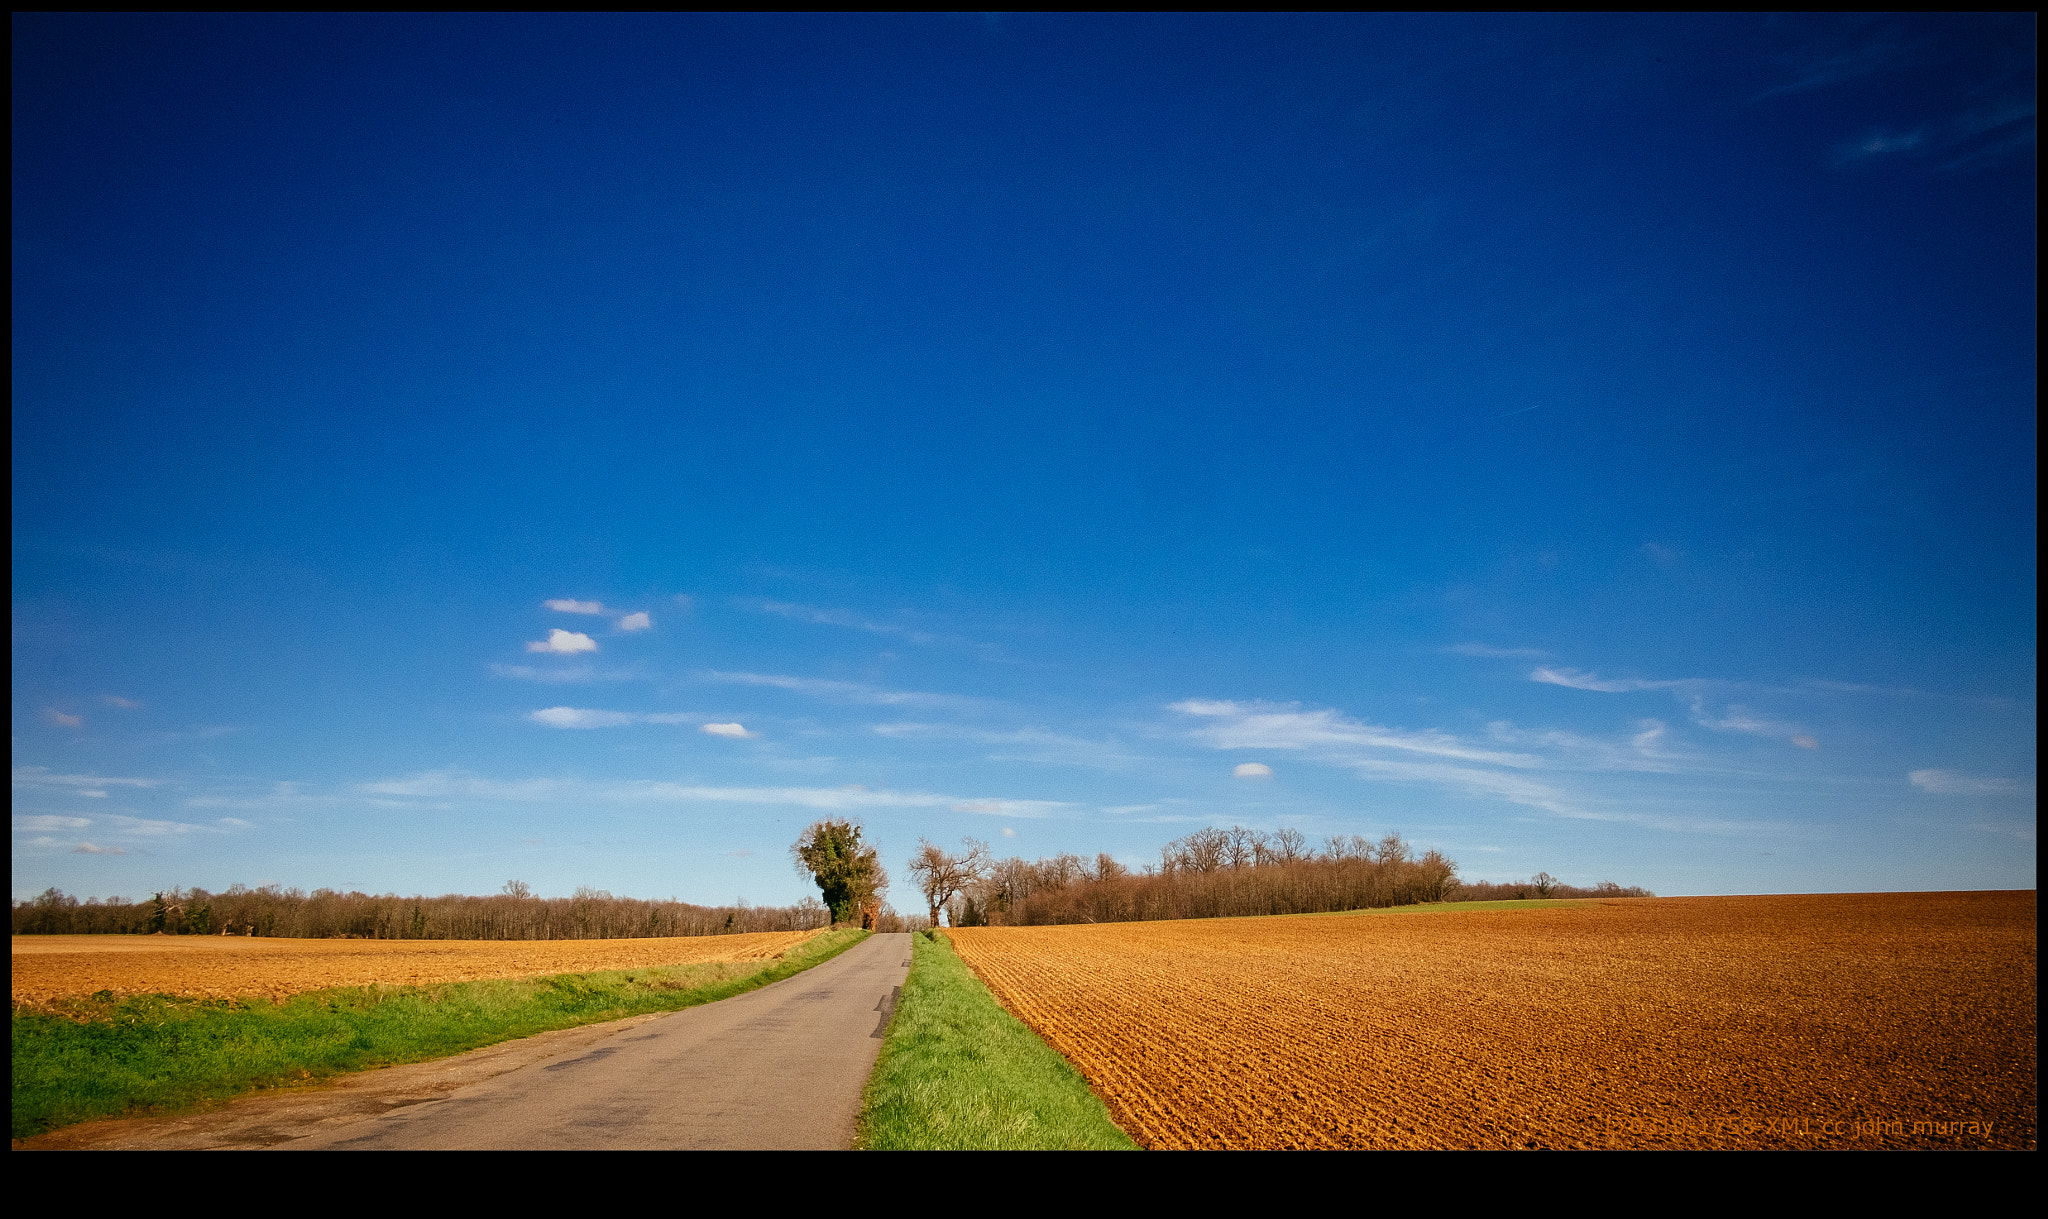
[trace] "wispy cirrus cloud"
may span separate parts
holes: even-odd
[[[94,824],[90,818],[55,815],[17,815],[13,817],[12,829],[16,832],[46,833],[55,831],[84,828]]]
[[[672,804],[718,803],[799,807],[832,811],[897,808],[921,808],[968,812],[999,811],[1010,816],[1043,816],[1071,806],[1064,802],[994,797],[967,797],[927,792],[872,789],[859,785],[829,787],[687,785],[660,781],[599,782],[546,778],[511,781],[492,780],[465,772],[449,770],[360,785],[355,789],[367,795],[436,800],[467,799],[510,802]]]
[[[719,683],[749,685],[783,689],[813,697],[839,702],[891,706],[949,707],[959,709],[978,709],[994,705],[992,700],[934,693],[892,690],[864,683],[757,673],[708,671],[697,674],[700,680]]]
[[[1172,710],[1211,721],[1188,734],[1215,749],[1293,749],[1315,762],[1347,769],[1362,778],[1377,782],[1425,784],[1478,798],[1497,799],[1573,819],[1633,823],[1664,830],[1705,833],[1758,832],[1780,828],[1761,823],[1678,816],[1588,798],[1574,789],[1588,772],[1681,770],[1664,746],[1664,724],[1641,720],[1625,741],[1600,741],[1562,733],[1527,733],[1501,721],[1490,726],[1490,743],[1472,741],[1443,732],[1393,729],[1350,719],[1333,710],[1305,711],[1297,707],[1215,700],[1188,700],[1172,705]],[[1488,743],[1521,746],[1515,749],[1487,748]]]
[[[164,785],[165,780],[160,779],[67,774],[54,773],[43,767],[27,766],[12,768],[12,784],[20,787],[54,789],[105,789],[111,787],[152,788]]]
[[[1543,766],[1543,760],[1533,755],[1483,748],[1442,732],[1391,729],[1344,718],[1333,710],[1305,711],[1295,707],[1208,700],[1187,700],[1170,705],[1173,711],[1214,721],[1212,725],[1195,731],[1193,735],[1217,748],[1303,749],[1382,749],[1522,768]]]
[[[997,747],[988,755],[991,760],[1081,766],[1099,769],[1124,770],[1151,759],[1132,753],[1115,739],[1093,740],[1035,728],[992,730],[961,725],[920,722],[897,722],[871,725],[871,732],[893,739],[919,741],[965,741]]]
[[[641,675],[627,670],[600,670],[588,665],[580,665],[552,668],[494,663],[489,666],[494,674],[507,678],[551,684],[569,684],[630,681],[638,679]]]
[[[532,711],[526,718],[534,722],[557,728],[590,729],[622,726],[641,723],[662,724],[679,724],[694,721],[701,717],[685,713],[637,713],[559,706]]]
[[[1670,691],[1689,707],[1694,724],[1716,732],[1731,732],[1785,740],[1799,748],[1811,750],[1820,747],[1815,736],[1799,725],[1767,717],[1731,703],[1717,714],[1708,708],[1703,692],[1710,688],[1742,687],[1754,690],[1765,689],[1750,684],[1699,679],[1648,680],[1644,679],[1604,679],[1595,674],[1547,666],[1534,669],[1529,676],[1532,681],[1599,693],[1629,693],[1649,691]]]
[[[1595,674],[1581,672],[1574,669],[1543,666],[1532,671],[1529,676],[1532,681],[1583,690],[1607,693],[1618,693],[1654,690],[1679,689],[1704,684],[1700,681],[1689,679],[1670,680],[1604,679]]]
[[[1478,643],[1465,643],[1447,647],[1439,650],[1446,653],[1484,658],[1541,658],[1550,654],[1542,649],[1521,647],[1517,648],[1501,648]]]
[[[1931,794],[1956,795],[2017,795],[2032,789],[2032,783],[2023,784],[2010,778],[1973,776],[1942,769],[1923,769],[1909,772],[1908,779],[1911,785]]]
[[[607,613],[606,607],[599,601],[584,601],[572,599],[551,599],[543,602],[545,608],[558,612],[595,616]]]
[[[746,608],[800,622],[841,627],[871,633],[898,637],[917,644],[957,643],[966,641],[954,636],[943,636],[909,624],[878,621],[847,610],[767,600],[752,600],[742,599],[737,602]]]
[[[1817,739],[1799,726],[1755,714],[1742,707],[1730,705],[1717,715],[1708,711],[1702,698],[1695,697],[1690,700],[1694,723],[1714,731],[1734,732],[1788,741],[1798,747],[1811,750],[1819,747]]]
[[[126,856],[129,852],[123,848],[112,846],[101,846],[88,841],[82,841],[70,852],[74,854],[115,856]]]

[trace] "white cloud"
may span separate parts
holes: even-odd
[[[581,601],[570,599],[552,599],[543,602],[544,606],[553,611],[586,615],[601,615],[607,612],[602,603],[597,601]]]
[[[139,709],[143,707],[143,703],[112,695],[103,695],[101,701],[107,705],[125,709]]]
[[[1687,681],[1654,681],[1634,679],[1601,679],[1597,675],[1566,668],[1554,668],[1545,666],[1532,670],[1529,680],[1589,691],[1614,693],[1677,688],[1697,683]]]
[[[43,767],[15,767],[12,772],[12,781],[15,786],[57,788],[103,788],[117,786],[148,788],[161,785],[164,780],[82,775],[53,774]]]
[[[16,815],[13,819],[13,829],[17,832],[47,832],[59,830],[83,828],[92,824],[91,820],[86,818],[51,815]]]
[[[175,835],[194,833],[219,833],[226,832],[213,827],[163,820],[144,819],[127,816],[114,816],[107,819],[113,823],[118,832],[131,835],[152,836]]]
[[[84,722],[83,717],[64,713],[54,708],[45,708],[42,713],[43,718],[48,722],[62,727],[75,728],[82,726]]]
[[[679,724],[698,718],[685,713],[632,713],[561,706],[537,710],[528,714],[529,720],[558,728],[592,729],[622,726],[637,723]]]
[[[1220,720],[1215,726],[1196,730],[1193,735],[1216,748],[1303,749],[1336,747],[1388,749],[1517,767],[1541,767],[1544,760],[1531,755],[1482,749],[1437,731],[1416,732],[1391,729],[1345,719],[1333,711],[1301,711],[1291,707],[1204,700],[1188,700],[1172,705],[1171,709],[1190,715]]]
[[[219,824],[232,829],[239,829],[254,828],[252,823],[241,819],[230,817],[218,818]]]
[[[1065,802],[997,799],[983,798],[952,802],[949,807],[950,811],[994,815],[1006,815],[1028,818],[1036,818],[1045,816],[1056,810],[1068,807]]]
[[[1691,700],[1694,723],[1712,730],[1735,732],[1786,740],[1801,748],[1818,749],[1820,744],[1815,737],[1795,725],[1758,716],[1741,707],[1731,705],[1718,719],[1706,711],[1703,700],[1696,697]]]
[[[109,793],[104,790],[92,789],[78,789],[73,793],[81,797],[92,798],[108,798]]]
[[[562,684],[596,682],[613,682],[633,680],[637,674],[620,670],[599,671],[588,665],[578,665],[559,668],[537,668],[533,666],[494,664],[489,666],[493,673],[503,677],[552,684]]]
[[[922,740],[963,740],[998,746],[1021,746],[989,754],[991,760],[1079,766],[1122,771],[1148,758],[1131,753],[1115,740],[1093,741],[1034,728],[1010,730],[987,730],[951,724],[899,722],[870,725],[871,732],[895,739]]]
[[[836,701],[884,705],[951,707],[958,709],[984,708],[992,704],[987,700],[959,696],[890,690],[863,683],[753,673],[712,671],[699,674],[700,679],[715,682],[773,687]]]
[[[628,713],[598,710],[580,709],[561,706],[537,710],[530,713],[528,719],[553,727],[585,729],[620,726],[633,723],[636,717]]]
[[[1243,763],[1236,766],[1233,771],[1233,776],[1239,778],[1269,778],[1273,777],[1273,771],[1269,766],[1259,763]]]
[[[1485,658],[1540,658],[1549,654],[1544,650],[1532,648],[1499,648],[1477,643],[1466,643],[1445,648],[1441,650],[1448,653]]]
[[[900,637],[922,644],[941,642],[940,637],[910,627],[870,621],[848,611],[769,601],[745,603],[760,611],[798,621],[835,626]]]
[[[1860,138],[1838,145],[1835,151],[1835,164],[1841,165],[1873,158],[1920,151],[1929,144],[1928,131],[1924,127],[1910,131],[1874,131]]]
[[[525,646],[528,652],[567,654],[598,651],[598,644],[587,634],[555,628],[550,630],[548,640],[530,642]]]
[[[699,732],[709,735],[731,738],[749,738],[759,735],[745,729],[740,723],[705,723],[699,726]]]
[[[650,616],[647,612],[643,611],[626,615],[618,620],[617,626],[621,631],[632,632],[651,629],[653,624]]]
[[[90,842],[81,842],[72,850],[74,854],[124,856],[128,854],[127,850],[117,847],[102,847]]]
[[[1018,833],[1014,828],[1005,826],[1001,828],[1000,833],[1002,837],[1014,839],[1018,837]]]
[[[595,782],[562,779],[492,780],[457,770],[424,773],[409,778],[357,785],[356,791],[369,795],[435,800],[464,799],[560,804],[587,802],[618,803],[728,803],[788,806],[839,811],[875,808],[945,808],[968,803],[987,805],[1015,816],[1036,817],[1067,806],[1064,802],[960,797],[935,793],[864,789],[858,785],[835,788],[776,787],[713,787],[653,781]]]
[[[2022,785],[2010,779],[1974,777],[1940,769],[1923,769],[1910,772],[1908,778],[1911,784],[1933,794],[1988,795],[2017,794],[2024,790]]]

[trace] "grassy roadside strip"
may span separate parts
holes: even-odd
[[[12,1137],[18,1140],[81,1121],[126,1114],[188,1111],[267,1087],[286,1086],[365,1068],[431,1060],[546,1031],[690,1007],[754,990],[824,962],[867,938],[867,932],[842,928],[814,937],[775,960],[701,964],[410,987],[337,988],[300,994],[282,1002],[209,1000],[153,995],[65,1004],[59,1012],[16,1007],[12,1027]]]
[[[1034,1032],[1004,1009],[944,939],[913,934],[913,962],[866,1093],[855,1146],[871,1150],[1130,1150],[1137,1146],[1115,1123],[1078,1071]]]

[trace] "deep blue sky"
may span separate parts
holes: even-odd
[[[1145,860],[1202,823],[1410,836],[1485,878],[1615,879],[1673,893],[2031,887],[2034,883],[2034,31],[2032,16],[15,16],[14,23],[14,890],[129,895],[174,883],[486,891],[517,875],[539,888],[784,903],[806,891],[782,852],[823,811],[859,812],[897,869],[921,836]]]

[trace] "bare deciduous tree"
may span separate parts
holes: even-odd
[[[940,914],[950,900],[969,886],[983,879],[991,871],[992,858],[988,843],[963,837],[964,852],[959,854],[948,853],[926,839],[920,839],[920,848],[910,861],[910,875],[927,899],[932,927],[940,926]]]

